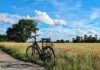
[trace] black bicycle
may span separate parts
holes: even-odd
[[[34,45],[32,45],[28,47],[27,47],[26,51],[26,55],[30,61],[35,62],[37,62],[38,60],[38,63],[40,58],[44,63],[46,66],[50,66],[50,67],[55,65],[55,53],[52,47],[52,46],[45,44],[44,46],[44,43],[48,41],[48,38],[42,38],[42,47],[39,47],[38,42],[37,44],[36,37],[39,35],[35,35],[34,37],[33,35],[34,40],[35,40],[33,44]]]

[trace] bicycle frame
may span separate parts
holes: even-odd
[[[36,36],[34,36],[34,40],[35,40],[33,43],[33,47],[37,48],[39,50],[39,54],[40,54],[42,50],[40,48],[36,40]]]
[[[48,46],[47,44],[46,45],[44,45],[45,42],[47,43],[46,41],[43,40],[49,40],[47,38],[42,38],[42,49],[39,46],[36,40],[36,37],[37,35],[33,36],[34,40],[33,44],[26,49],[26,54],[28,58],[29,58],[30,60],[35,61],[33,60],[33,56],[35,54],[40,56],[35,56],[42,60],[42,61],[45,62],[45,64],[48,64],[48,62],[47,61],[48,59],[54,59],[55,58],[55,54],[53,48],[51,46]],[[54,65],[55,64],[55,61],[52,61],[52,64]],[[29,50],[31,50],[32,52],[31,52],[32,54],[30,54],[30,51]],[[54,56],[51,58],[51,56]],[[48,51],[48,49],[50,50]],[[48,51],[47,53],[46,51]],[[30,58],[32,56],[32,58]],[[28,55],[31,55],[31,56]],[[50,52],[50,51],[52,51]],[[50,53],[52,53],[50,54]]]
[[[36,36],[39,36],[37,35],[33,36],[33,37],[35,41],[33,43],[33,47],[37,48],[39,51],[39,53],[40,55],[44,47],[44,40],[49,40],[46,38],[42,38],[42,49],[40,48],[36,40]]]

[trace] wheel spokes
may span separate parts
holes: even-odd
[[[34,47],[29,47],[26,52],[27,58],[28,56],[29,61],[36,62],[39,57],[38,50]]]
[[[50,48],[48,48],[44,51],[45,53],[45,61],[46,65],[51,66],[55,64],[55,56],[53,52]]]

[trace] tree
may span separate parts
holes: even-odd
[[[67,40],[66,39],[66,43],[69,43],[71,41]]]
[[[95,36],[89,35],[80,36],[76,36],[76,38],[72,38],[72,40],[74,43],[78,43],[80,42],[84,43],[82,42],[89,43],[95,43],[100,42],[100,37],[99,39],[97,33]]]
[[[0,35],[0,42],[5,41],[7,41],[7,36],[5,35]]]
[[[88,38],[88,42],[93,42],[93,38],[91,34]]]
[[[59,43],[60,41],[61,40],[56,40],[56,43]]]
[[[31,38],[31,33],[33,33],[31,32],[36,33],[37,30],[40,30],[36,27],[37,25],[38,24],[34,21],[30,19],[23,19],[19,21],[18,24],[14,24],[12,27],[8,28],[7,33],[6,31],[8,39],[8,40],[18,42],[25,42],[29,39],[27,38]]]
[[[61,38],[60,43],[64,43],[66,42],[62,39]]]
[[[77,42],[76,41],[76,39],[74,38],[72,38],[73,43]]]
[[[76,42],[80,42],[81,38],[80,36],[76,36]]]
[[[95,40],[98,41],[98,36],[99,35],[95,34]]]
[[[84,42],[87,42],[88,38],[88,36],[86,35],[84,35]]]

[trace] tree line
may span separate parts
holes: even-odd
[[[32,33],[36,33],[37,30],[39,30],[39,28],[37,28],[37,22],[34,21],[30,19],[23,19],[19,20],[20,21],[16,24],[13,24],[11,28],[10,26],[7,30],[5,35],[0,35],[0,41],[6,41],[21,42],[25,42],[30,38],[32,37]],[[72,42],[75,43],[95,43],[100,42],[100,38],[97,36],[97,33],[95,36],[89,35],[77,36],[74,38],[72,38]],[[60,39],[52,42],[59,43],[67,43],[71,42],[68,40]]]
[[[96,43],[100,42],[100,37],[97,36],[97,34],[93,36],[92,35],[88,35],[80,36],[76,36],[76,37],[72,39],[73,43]]]
[[[54,43],[69,43],[71,41],[68,40],[61,39],[54,41]]]
[[[1,35],[0,36],[0,42],[7,41],[8,41],[7,36],[3,34]]]

